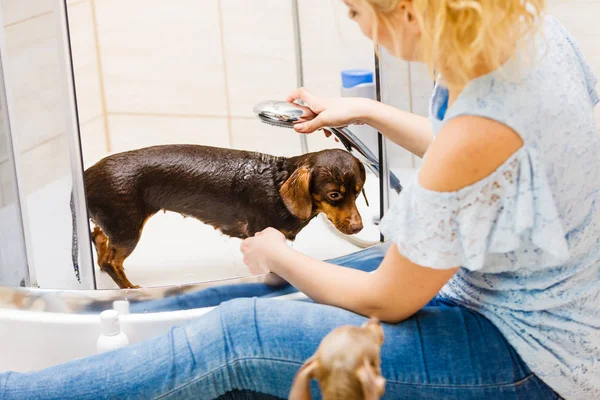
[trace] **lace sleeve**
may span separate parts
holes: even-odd
[[[488,177],[456,192],[436,192],[428,190],[419,185],[416,177],[405,189],[383,219],[381,225],[381,232],[388,238],[395,242],[400,252],[411,261],[422,266],[441,269],[461,266],[471,270],[481,270],[499,272],[514,269],[516,265],[535,269],[560,264],[570,257],[563,227],[555,206],[553,197],[535,150],[524,146]]]
[[[598,82],[598,81],[590,66],[583,55],[579,46],[573,37],[556,18],[550,17],[549,19],[551,23],[555,24],[566,38],[576,55],[585,77],[586,83],[592,104],[594,106],[600,103],[600,98],[595,88]]]

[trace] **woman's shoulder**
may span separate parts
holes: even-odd
[[[497,70],[473,80],[466,87],[447,113],[444,123],[455,118],[466,115],[472,115],[492,119],[508,126],[516,132],[526,141],[539,139],[542,133],[563,129],[573,124],[575,117],[578,121],[587,120],[584,114],[591,115],[592,109],[598,102],[598,96],[595,88],[597,81],[574,40],[556,18],[549,17],[544,20],[544,26],[537,37],[528,44],[534,48],[523,47],[505,64]],[[580,110],[574,114],[565,113],[565,110]]]
[[[453,192],[473,184],[485,178],[494,172],[512,156],[517,150],[523,146],[523,141],[519,134],[506,125],[494,120],[471,115],[466,115],[451,120],[443,126],[436,138],[429,148],[419,172],[419,184],[429,190],[443,192]]]

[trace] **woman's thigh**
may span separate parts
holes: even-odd
[[[346,324],[361,324],[365,319],[348,311],[307,302],[253,299],[238,299],[223,304],[214,311],[184,327],[171,329],[168,335],[114,352],[76,361],[33,374],[16,374],[0,377],[0,398],[62,398],[183,398],[212,399],[236,389],[286,398],[294,376],[304,361],[313,354],[323,337],[336,327]],[[382,372],[387,381],[385,398],[402,399],[480,399],[484,397],[508,399],[554,398],[552,392],[531,373],[493,325],[478,314],[442,301],[434,301],[413,317],[397,325],[384,325],[385,341],[382,351]],[[312,390],[318,398],[316,383]]]
[[[415,316],[397,325],[384,324],[385,340],[382,350],[382,372],[387,381],[385,398],[402,399],[481,399],[485,397],[492,399],[534,399],[555,398],[553,392],[532,374],[494,325],[479,314],[441,299],[435,299]],[[217,388],[211,395],[221,394],[235,388],[286,398],[294,376],[304,361],[314,353],[323,337],[336,327],[346,324],[362,325],[365,318],[341,309],[307,302],[281,302],[270,300],[251,300],[228,303],[221,310],[223,337],[219,367],[203,377],[171,393],[183,398]],[[188,334],[201,340],[199,335],[194,335],[192,325]],[[312,393],[318,398],[318,389],[315,383]]]

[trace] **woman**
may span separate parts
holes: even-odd
[[[0,379],[1,398],[83,397],[98,398],[212,398],[244,392],[286,398],[295,373],[329,331],[340,325],[362,323],[365,316],[375,316],[386,322],[382,366],[388,398],[437,399],[525,398],[530,399],[600,399],[600,138],[592,113],[598,100],[594,78],[571,38],[558,21],[542,17],[544,0],[438,0],[346,0],[351,16],[368,36],[399,58],[427,63],[439,75],[431,104],[431,121],[362,98],[323,100],[300,88],[288,100],[303,99],[319,117],[296,126],[298,132],[309,133],[323,126],[343,125],[359,121],[373,126],[397,143],[420,156],[425,155],[421,169],[382,222],[382,231],[393,243],[378,270],[372,274],[315,261],[289,248],[280,232],[269,229],[242,243],[245,261],[253,273],[274,272],[304,292],[317,303],[246,299],[228,301],[198,321],[152,341],[33,374],[4,375]]]

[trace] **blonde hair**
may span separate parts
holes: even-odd
[[[420,57],[427,63],[431,73],[438,72],[449,85],[463,87],[471,80],[482,74],[497,69],[514,54],[518,47],[529,42],[529,38],[536,32],[545,7],[545,0],[411,0],[421,29]],[[391,35],[395,35],[390,17],[397,8],[401,0],[360,0],[371,7],[374,14],[373,39],[377,43],[377,34],[380,24],[384,25]],[[395,42],[398,48],[398,38],[394,37]]]

